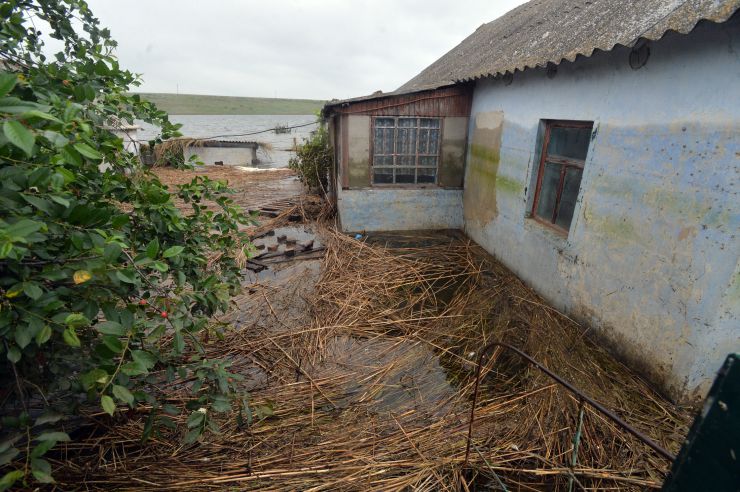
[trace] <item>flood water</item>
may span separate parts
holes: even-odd
[[[260,163],[259,167],[270,168],[282,168],[287,167],[289,159],[295,155],[291,150],[295,143],[300,143],[310,136],[311,132],[317,129],[316,116],[312,115],[170,115],[170,120],[175,123],[180,123],[184,126],[180,130],[184,137],[238,141],[254,141],[268,144],[272,150],[259,149],[258,156]],[[144,122],[137,122],[142,128],[138,134],[139,139],[144,141],[155,137],[159,132],[159,128]],[[305,124],[309,125],[293,129],[288,133],[276,133],[271,130],[277,126],[296,126]]]
[[[385,337],[366,338],[348,335],[339,335],[326,340],[324,350],[326,357],[316,364],[306,363],[303,368],[317,379],[340,380],[344,382],[341,393],[335,394],[333,402],[340,409],[361,406],[374,413],[393,412],[402,422],[408,418],[418,422],[435,421],[453,410],[452,402],[458,389],[451,383],[454,379],[438,354],[424,343],[403,338]],[[269,289],[269,302],[265,309],[245,310],[244,323],[261,325],[267,333],[280,334],[286,331],[300,331],[310,324],[310,306],[306,301],[314,291],[323,271],[323,258],[297,259],[288,262],[271,264],[269,268],[258,273],[246,271],[245,284],[248,288],[258,284]],[[275,228],[274,233],[253,241],[263,251],[270,246],[277,247],[277,252],[284,252],[286,239],[302,243],[313,240],[313,248],[321,248],[325,243],[315,229],[308,224]],[[434,241],[445,243],[454,239],[445,235],[387,235],[372,238],[372,242],[398,243],[400,247]],[[268,298],[262,294],[256,294],[256,301]]]

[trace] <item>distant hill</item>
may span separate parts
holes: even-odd
[[[220,96],[163,93],[138,93],[145,99],[154,103],[161,109],[175,115],[181,114],[204,115],[238,115],[259,114],[264,115],[315,114],[323,105],[325,101],[305,99],[290,99]]]

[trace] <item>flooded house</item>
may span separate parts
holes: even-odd
[[[425,229],[461,229],[559,309],[590,327],[587,331],[676,400],[703,396],[728,353],[740,350],[740,9],[740,0],[532,0],[480,28],[396,91],[328,103],[324,109],[334,143],[336,198],[342,230],[359,232]]]

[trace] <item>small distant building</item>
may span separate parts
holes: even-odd
[[[139,153],[139,147],[138,132],[141,128],[140,126],[120,121],[117,119],[109,118],[108,124],[104,127],[123,140],[123,144],[124,150],[133,153]]]
[[[255,142],[214,140],[207,140],[203,141],[197,141],[190,145],[184,147],[184,157],[187,162],[191,156],[196,155],[200,161],[207,165],[214,165],[251,166],[258,163],[257,151],[259,147],[259,143]]]
[[[341,227],[347,231],[460,229],[495,256],[555,306],[592,327],[592,333],[676,400],[703,395],[728,353],[740,350],[740,29],[740,0],[533,0],[487,24],[394,92],[328,103],[323,110],[335,148],[334,184]]]

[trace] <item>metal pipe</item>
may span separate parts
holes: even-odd
[[[543,372],[562,386],[580,398],[583,402],[587,403],[600,413],[637,438],[667,460],[674,461],[676,457],[653,441],[646,435],[628,424],[612,412],[580,391],[524,352],[509,344],[501,342],[493,342],[483,347],[479,357],[476,372],[473,398],[470,415],[467,443],[465,456],[464,467],[468,465],[475,413],[479,390],[479,386],[484,356],[494,347],[501,347],[513,351]]]

